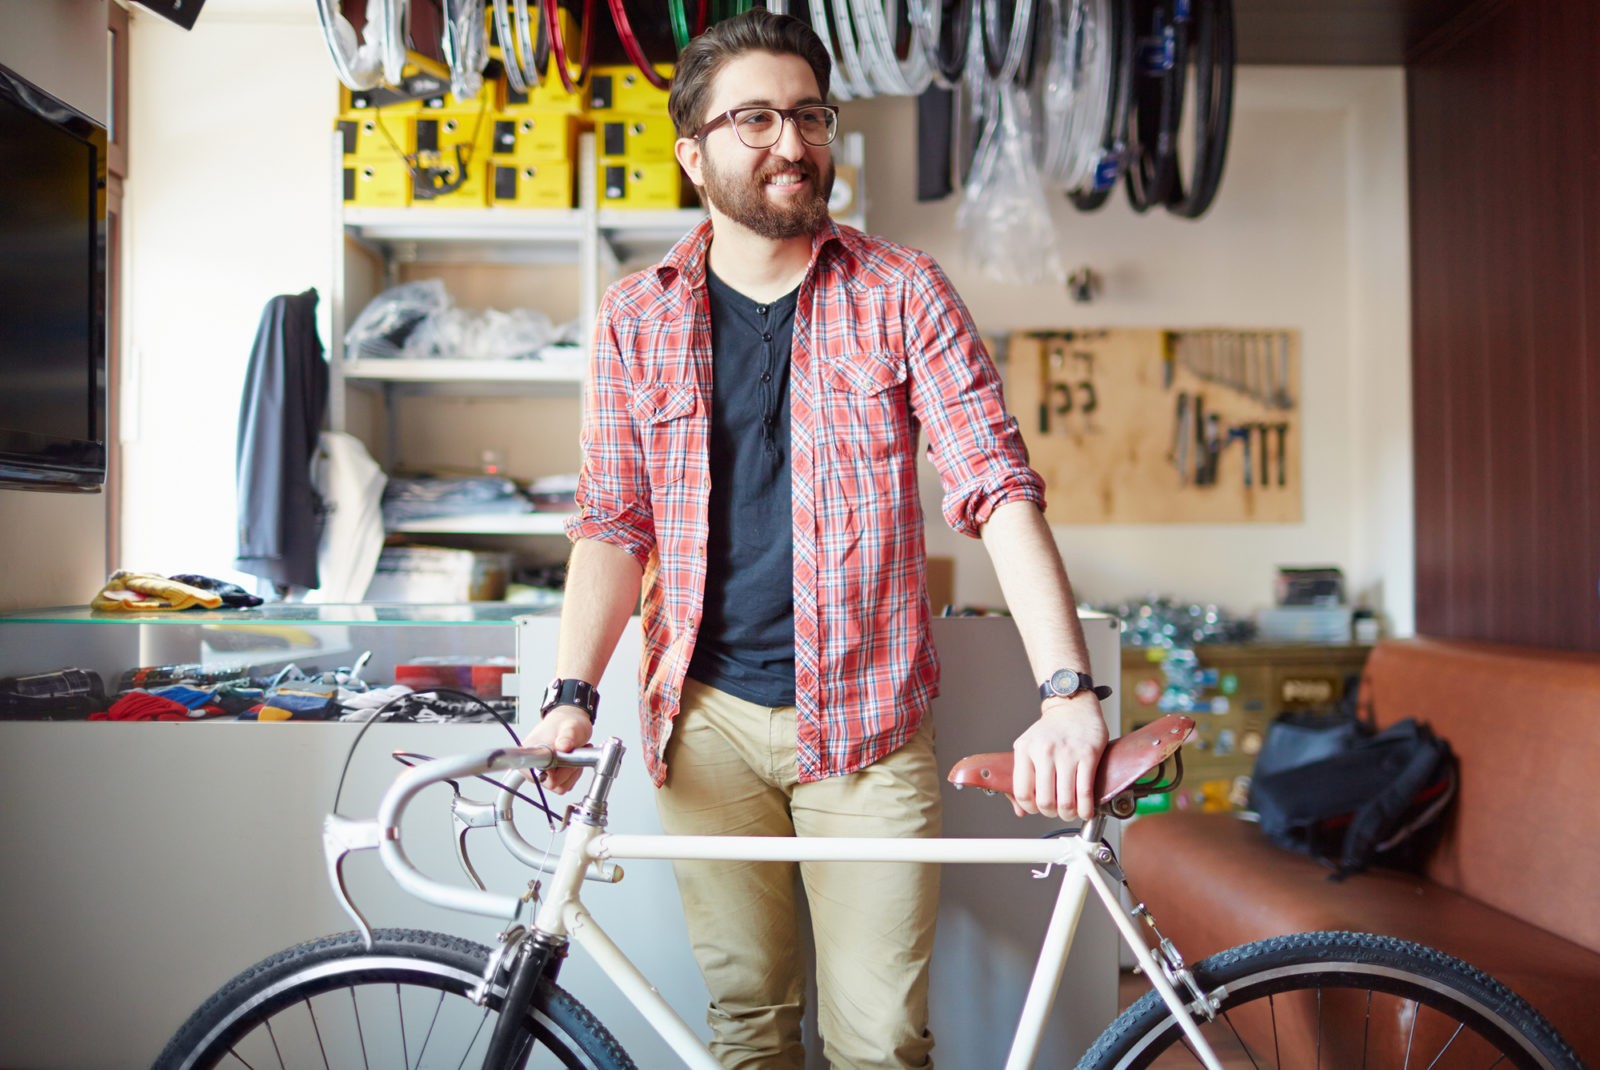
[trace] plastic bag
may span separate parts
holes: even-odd
[[[399,285],[381,293],[366,306],[348,329],[345,336],[345,349],[350,356],[365,359],[398,357],[402,355],[410,337],[425,320],[450,307],[451,300],[442,281],[430,279]]]
[[[468,101],[476,98],[483,87],[483,72],[489,59],[483,0],[444,0],[442,15],[445,23],[442,41],[446,61],[450,69],[452,93],[458,101]]]
[[[407,339],[403,354],[406,358],[439,359],[504,360],[534,357],[553,337],[554,329],[549,317],[537,310],[517,309],[507,312],[491,309],[479,312],[453,307],[437,312],[420,322]]]
[[[991,278],[1008,284],[1032,284],[1065,281],[1065,272],[1056,248],[1054,227],[1035,160],[1030,107],[1024,91],[1009,87],[996,90],[996,106],[988,109],[990,120],[979,141],[956,217],[968,261]]]

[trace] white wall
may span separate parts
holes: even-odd
[[[1268,603],[1276,564],[1331,563],[1344,567],[1352,592],[1372,596],[1397,634],[1413,629],[1408,289],[1403,77],[1398,69],[1250,69],[1240,72],[1232,146],[1221,196],[1200,222],[1131,212],[1120,194],[1100,213],[1084,216],[1059,199],[1055,215],[1065,263],[1092,265],[1105,279],[1105,293],[1090,306],[1073,304],[1060,286],[1001,286],[966,270],[954,222],[956,200],[923,206],[914,201],[913,105],[902,98],[847,105],[846,125],[867,133],[870,228],[929,251],[947,268],[985,331],[1068,326],[1289,326],[1302,331],[1305,518],[1300,524],[1073,526],[1051,517],[1081,598],[1103,603],[1155,593],[1247,611]],[[135,169],[129,197],[131,379],[144,407],[128,455],[126,562],[160,571],[229,571],[233,549],[234,424],[243,372],[261,307],[271,295],[329,283],[334,196],[329,155],[335,84],[309,4],[297,8],[258,0],[211,0],[192,34],[150,16],[137,17],[133,35]],[[981,546],[949,533],[930,508],[929,552],[957,557],[957,602],[994,605],[1001,597]]]
[[[1104,291],[1090,305],[1075,304],[1060,285],[1019,286],[992,282],[968,268],[954,223],[958,200],[916,204],[914,155],[884,148],[909,139],[915,120],[912,102],[894,99],[847,107],[846,122],[867,131],[868,224],[872,230],[928,250],[943,264],[986,334],[1022,328],[1255,326],[1296,328],[1302,332],[1304,522],[1297,524],[1072,525],[1057,513],[1050,517],[1080,598],[1104,603],[1154,593],[1223,605],[1241,613],[1271,602],[1275,565],[1331,562],[1344,568],[1351,592],[1372,595],[1396,632],[1409,633],[1413,624],[1408,289],[1403,73],[1398,69],[1249,68],[1239,72],[1233,133],[1222,191],[1208,214],[1195,223],[1157,212],[1142,217],[1129,208],[1121,191],[1099,213],[1079,213],[1063,198],[1051,198],[1061,258],[1068,271],[1087,264],[1104,278]],[[930,553],[955,556],[957,603],[1001,605],[1000,591],[980,544],[951,533],[938,518],[936,487],[926,488]]]
[[[106,501],[104,494],[70,494],[0,489],[0,558],[11,563],[0,586],[0,612],[21,608],[86,603],[100,587],[107,566]],[[106,52],[107,0],[58,0],[46,8],[31,0],[0,0],[0,62],[102,123],[108,115]]]
[[[318,288],[324,342],[335,214],[331,134],[338,87],[323,46],[313,4],[258,4],[245,0],[209,0],[191,32],[135,7],[131,37],[131,159],[127,198],[127,339],[124,560],[130,568],[242,578],[234,571],[236,426],[244,375],[262,310],[272,296]]]

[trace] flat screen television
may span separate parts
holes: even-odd
[[[106,136],[104,126],[0,65],[0,488],[95,491],[104,484],[106,472],[107,293],[106,288]]]

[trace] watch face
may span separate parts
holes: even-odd
[[[1051,690],[1057,695],[1068,696],[1079,690],[1080,683],[1079,674],[1073,669],[1059,669],[1053,673],[1050,679]]]

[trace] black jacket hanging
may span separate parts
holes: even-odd
[[[263,312],[246,375],[239,420],[237,464],[238,549],[235,567],[281,587],[318,588],[318,549],[322,525],[322,504],[311,483],[311,462],[327,407],[329,372],[315,322],[318,294],[313,288],[300,294],[273,297]]]

